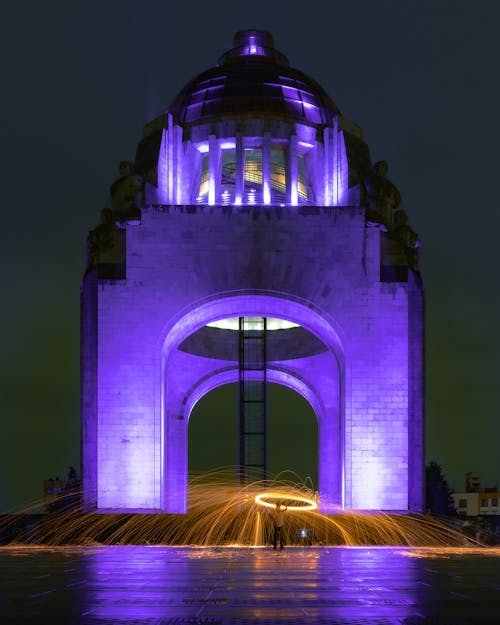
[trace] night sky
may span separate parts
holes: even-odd
[[[463,488],[465,471],[478,470],[486,487],[500,480],[499,439],[500,397],[500,255],[499,248],[500,114],[498,29],[500,5],[492,0],[472,3],[459,0],[313,2],[227,1],[177,3],[158,0],[136,0],[76,2],[21,0],[2,9],[1,59],[2,69],[2,296],[0,491],[0,511],[6,511],[40,497],[44,477],[65,476],[69,465],[79,466],[79,289],[84,267],[86,233],[97,224],[121,159],[133,160],[143,126],[167,108],[188,79],[212,65],[231,44],[235,30],[260,27],[272,31],[277,46],[294,65],[320,82],[346,117],[363,127],[373,161],[388,160],[390,178],[402,192],[403,206],[422,241],[421,266],[426,292],[426,459],[439,461],[455,491]],[[287,393],[274,396],[272,407],[279,440],[279,411],[283,410],[312,436],[304,402]],[[230,413],[227,393],[221,392],[198,409]],[[296,466],[302,472],[314,466],[309,450]]]

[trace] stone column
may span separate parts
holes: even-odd
[[[208,205],[215,205],[219,194],[220,180],[219,170],[220,152],[220,148],[217,139],[215,135],[209,135],[209,142],[208,167],[208,181],[209,185],[208,192]]]
[[[298,173],[297,150],[297,135],[292,135],[289,140],[289,144],[286,156],[286,191],[287,203],[294,206],[298,204]]]
[[[265,132],[263,137],[262,154],[262,198],[263,204],[268,205],[271,203],[271,136],[269,132]]]
[[[235,197],[234,201],[235,205],[241,205],[243,196],[244,184],[244,157],[243,138],[241,132],[237,132],[236,135],[235,158]]]
[[[324,206],[331,206],[332,201],[331,192],[331,181],[332,177],[331,164],[332,153],[331,138],[331,128],[325,127],[323,134],[323,167],[324,189]]]

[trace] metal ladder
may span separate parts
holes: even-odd
[[[267,480],[267,408],[266,385],[267,349],[267,319],[262,317],[239,317],[239,480],[241,488],[255,480]]]

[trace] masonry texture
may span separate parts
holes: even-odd
[[[229,330],[206,326],[210,322],[238,317],[267,317],[287,320],[300,326],[270,332],[266,380],[288,386],[307,398],[317,416],[320,508],[326,513],[347,509],[421,510],[423,493],[423,293],[415,255],[418,241],[399,205],[399,193],[387,179],[385,162],[371,165],[360,130],[342,117],[316,84],[308,85],[287,67],[302,109],[263,111],[264,127],[257,124],[259,112],[247,109],[256,98],[239,97],[241,111],[218,109],[210,115],[192,114],[184,99],[154,123],[159,138],[151,141],[151,126],[146,128],[135,165],[122,163],[119,179],[112,185],[112,208],[103,211],[101,224],[90,233],[88,265],[82,288],[82,423],[84,496],[86,509],[185,512],[187,503],[187,436],[190,412],[198,400],[215,387],[238,380],[238,355]],[[245,31],[237,34],[232,55],[221,60],[240,76],[259,76],[259,68],[281,63],[267,32]],[[279,93],[288,107],[291,89],[286,82]],[[306,102],[318,109],[318,116],[310,118]]]

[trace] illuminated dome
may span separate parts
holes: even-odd
[[[203,72],[185,86],[169,109],[146,126],[136,154],[135,171],[146,179],[146,200],[147,204],[180,205],[255,205],[296,206],[300,205],[345,206],[359,202],[359,183],[371,169],[369,153],[360,128],[342,116],[339,109],[319,84],[301,71],[291,68],[286,57],[275,49],[271,33],[259,30],[242,30],[235,34],[233,47],[222,55],[217,66]]]
[[[234,38],[234,47],[220,57],[218,66],[204,72],[188,83],[178,96],[170,110],[177,120],[185,124],[196,124],[212,120],[247,116],[283,118],[315,125],[329,123],[340,111],[319,84],[300,71],[289,67],[287,58],[275,49],[272,35],[265,31],[245,30],[237,32]]]

